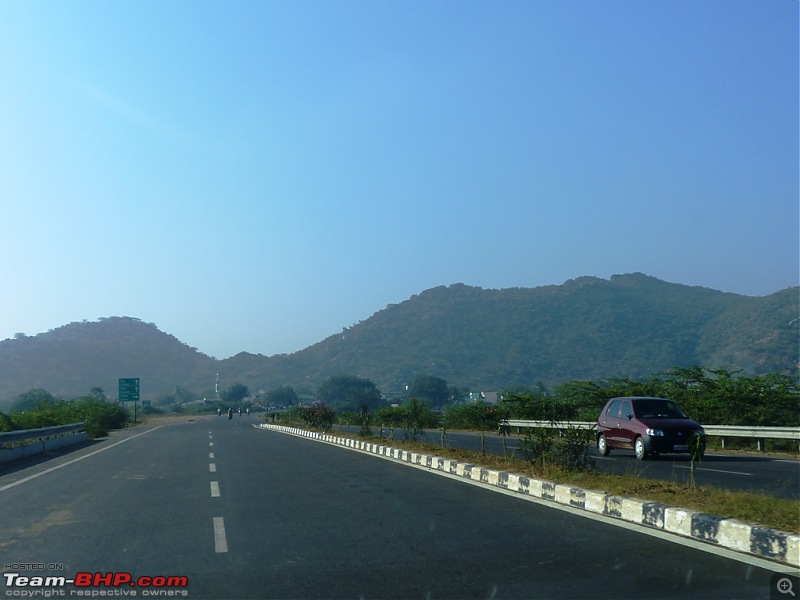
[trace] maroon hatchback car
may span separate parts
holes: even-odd
[[[706,448],[706,437],[702,426],[687,417],[678,404],[669,399],[649,397],[620,397],[609,400],[598,418],[597,425],[597,448],[601,456],[607,456],[612,448],[633,449],[637,460],[643,460],[649,455],[656,455],[660,453],[692,453],[697,447],[697,453],[701,458]]]

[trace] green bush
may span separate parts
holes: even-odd
[[[308,406],[293,406],[287,411],[286,415],[289,420],[300,421],[313,428],[320,429],[327,431],[331,429],[336,419],[336,411],[332,408],[323,404],[315,404]]]
[[[118,403],[111,403],[88,397],[84,397],[72,403],[74,405],[72,414],[78,417],[76,421],[83,421],[85,429],[90,437],[105,437],[111,430],[124,428],[128,420],[128,412]]]
[[[373,412],[369,423],[379,425],[382,429],[387,428],[392,429],[392,438],[394,428],[403,430],[405,439],[410,439],[414,440],[427,429],[442,427],[442,418],[440,413],[429,408],[425,402],[412,397],[404,406],[382,407]]]
[[[33,406],[27,405],[25,411],[13,414],[0,420],[0,426],[10,428],[6,430],[34,429],[79,422],[84,422],[85,429],[90,437],[104,437],[111,429],[125,428],[128,418],[128,414],[122,406],[115,402],[109,402],[97,396],[87,396],[68,401],[50,396],[42,396]]]
[[[541,468],[552,466],[561,468],[567,471],[584,471],[592,467],[595,461],[589,450],[593,444],[594,438],[593,431],[569,426],[561,429],[557,432],[549,428],[529,428],[520,442],[520,450],[524,459],[532,465]]]

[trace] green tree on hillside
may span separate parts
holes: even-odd
[[[447,404],[450,397],[450,392],[447,381],[439,377],[431,375],[417,375],[408,388],[408,397],[420,399],[425,401],[427,405],[433,408],[440,408]]]
[[[372,380],[347,375],[331,376],[318,387],[317,398],[323,403],[341,410],[360,411],[364,408],[368,410],[373,410],[381,403],[381,394]]]
[[[10,406],[10,413],[19,413],[28,411],[34,409],[39,403],[54,402],[56,399],[52,394],[45,390],[40,388],[34,388],[17,396]]]
[[[298,403],[298,397],[293,387],[289,386],[281,386],[267,392],[265,396],[266,403],[269,405],[278,406],[291,406]]]
[[[235,383],[221,394],[221,398],[224,403],[235,405],[241,402],[245,398],[249,396],[249,389],[243,384],[239,383]]]

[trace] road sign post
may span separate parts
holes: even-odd
[[[119,402],[134,402],[134,424],[137,420],[137,404],[139,400],[140,388],[140,382],[139,378],[119,378]]]

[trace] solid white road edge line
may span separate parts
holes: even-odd
[[[135,435],[105,447],[80,457],[71,460],[22,479],[13,483],[0,487],[0,493],[21,484],[80,461],[105,451],[143,435],[144,435],[164,426],[162,424],[147,431]]]

